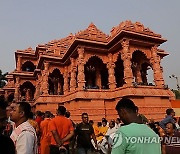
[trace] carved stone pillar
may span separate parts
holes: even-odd
[[[19,101],[19,92],[20,82],[20,78],[18,77],[16,78],[15,89],[14,98],[16,102]]]
[[[67,94],[68,90],[68,70],[66,65],[64,73],[64,88],[63,86],[64,90],[63,88],[64,94]]]
[[[154,81],[156,86],[159,87],[163,87],[164,85],[164,81],[162,73],[162,69],[161,69],[162,67],[160,65],[160,57],[157,53],[158,49],[157,50],[157,46],[155,46],[151,48],[152,55],[151,58],[150,62],[151,62],[154,74]]]
[[[129,40],[125,40],[120,44],[122,44],[123,50],[122,49],[121,59],[123,60],[124,70],[124,80],[126,84],[126,86],[131,86],[133,81],[133,76],[131,66],[131,54],[129,50]]]
[[[21,71],[22,58],[21,56],[18,56],[17,63],[17,71]]]
[[[40,96],[40,92],[41,82],[41,78],[40,74],[37,74],[37,80],[35,92],[34,97],[36,99]]]
[[[44,65],[44,70],[42,72],[41,89],[41,93],[42,91],[43,95],[48,95],[48,86],[49,88],[48,83],[48,79],[49,69],[48,71],[49,67],[49,63],[45,62]]]
[[[82,88],[85,87],[85,82],[84,67],[84,48],[78,48],[78,55],[79,53],[78,62],[78,78],[77,76],[78,82],[78,89],[80,90],[84,89]]]
[[[70,91],[74,91],[76,87],[76,71],[77,69],[75,65],[75,59],[73,58],[71,58],[71,76],[70,87]]]
[[[109,61],[107,65],[109,76],[109,80],[108,78],[109,82],[109,88],[111,89],[115,89],[116,87],[115,72],[114,74],[115,63],[113,61],[113,56],[111,53],[108,55]]]

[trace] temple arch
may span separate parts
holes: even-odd
[[[85,82],[85,87],[88,89],[107,89],[109,88],[108,83],[108,70],[106,64],[104,64],[102,60],[98,57],[96,56],[92,56],[87,62],[84,66],[85,78],[86,84]]]
[[[48,78],[48,82],[49,88],[48,93],[51,95],[62,95],[65,93],[63,92],[64,80],[63,76],[60,71],[60,70],[56,68],[56,69],[53,70],[52,73],[49,74]]]
[[[34,72],[34,71],[36,67],[31,61],[27,61],[23,64],[22,65],[22,71],[33,72]]]
[[[123,62],[121,58],[121,55],[119,54],[116,62],[115,63],[115,75],[116,83],[116,87],[122,87],[124,84],[125,83],[124,78],[124,67]]]
[[[20,90],[21,100],[30,101],[32,101],[34,99],[35,87],[30,81],[28,81],[24,82],[20,87]]]
[[[133,73],[134,81],[136,84],[143,85],[149,85],[148,80],[149,75],[147,74],[151,68],[150,61],[147,57],[145,53],[139,50],[137,50],[133,52],[131,61],[132,63],[131,68]]]

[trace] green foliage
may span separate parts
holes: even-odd
[[[6,76],[8,73],[7,72],[3,74],[1,70],[0,71],[0,88],[3,88],[6,84],[6,80],[7,82]]]
[[[175,94],[176,98],[176,99],[180,99],[180,91],[176,90],[171,89],[173,90],[171,91]]]

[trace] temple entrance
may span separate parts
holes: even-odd
[[[52,73],[49,74],[48,80],[49,88],[48,93],[51,95],[62,95],[65,93],[63,92],[64,80],[63,76],[60,72],[59,69],[54,69]]]
[[[30,61],[25,62],[22,66],[22,71],[33,72],[34,72],[35,68],[36,68],[34,64]]]
[[[121,58],[121,55],[119,55],[117,61],[115,63],[115,71],[116,85],[117,89],[118,87],[122,87],[123,86],[125,82],[124,81],[124,69],[123,62]]]
[[[23,83],[20,87],[21,101],[25,100],[26,101],[32,101],[34,99],[35,87],[31,82],[27,81]]]
[[[152,71],[151,67],[149,59],[148,59],[144,53],[138,50],[137,50],[135,51],[134,51],[132,55],[132,59],[131,61],[132,63],[131,68],[133,73],[134,81],[136,84],[141,85],[153,85],[153,82],[149,83],[148,78],[148,73],[151,68]],[[151,75],[151,79],[152,81],[152,77]]]
[[[86,83],[85,85],[87,89],[107,89],[109,88],[108,83],[108,71],[106,66],[107,65],[103,63],[101,59],[95,56],[91,57],[85,65],[84,68],[85,66],[85,77]]]

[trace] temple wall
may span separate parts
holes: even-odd
[[[108,120],[115,119],[118,117],[117,112],[115,109],[117,102],[122,98],[118,97],[115,99],[106,100],[99,98],[101,99],[79,99],[66,102],[60,104],[51,102],[47,103],[41,103],[36,104],[36,110],[39,110],[44,111],[49,110],[56,115],[56,110],[58,107],[58,105],[64,105],[71,114],[71,119],[76,122],[80,122],[81,120],[81,115],[83,112],[87,112],[90,120],[94,120],[96,122],[100,121],[104,117]],[[162,97],[151,96],[147,97],[135,96],[131,96],[128,98],[132,99],[139,108],[139,113],[143,114],[149,119],[153,119],[156,121],[162,120],[165,116],[165,112],[167,108],[171,107],[171,103],[167,97],[162,98]],[[50,101],[50,97],[48,100]]]

